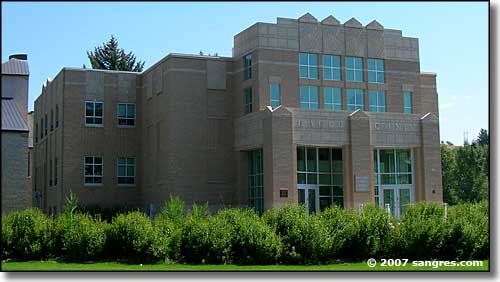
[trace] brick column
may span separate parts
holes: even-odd
[[[351,184],[345,188],[352,197],[352,208],[357,209],[361,203],[374,202],[373,156],[371,144],[370,123],[370,117],[363,111],[358,110],[349,115],[350,129],[350,151],[351,171],[349,179]],[[360,182],[367,182],[368,187],[368,191],[357,191],[357,189],[364,187],[356,187],[356,178],[358,178]]]
[[[427,201],[435,201],[442,202],[443,200],[441,162],[439,132],[439,120],[433,113],[429,113],[421,118],[421,127],[422,145],[421,150],[423,174],[424,200]]]
[[[263,151],[264,167],[264,208],[269,209],[274,205],[279,206],[283,205],[290,201],[294,201],[297,187],[294,182],[296,169],[295,151],[293,143],[293,120],[292,113],[284,107],[281,107],[272,112],[268,109],[268,114],[263,121],[264,145]],[[288,189],[288,198],[280,198],[280,189]]]

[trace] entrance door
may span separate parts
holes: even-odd
[[[306,208],[306,209],[310,214],[312,213],[319,212],[319,190],[317,185],[302,184],[298,184],[298,200],[299,204],[303,204]]]
[[[412,185],[381,185],[382,193],[381,205],[385,208],[386,204],[388,204],[390,208],[391,214],[393,214],[396,218],[400,219],[401,216],[408,207],[408,205],[414,202],[412,191]]]

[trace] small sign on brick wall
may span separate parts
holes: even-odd
[[[282,189],[284,188],[280,189],[280,198],[288,198],[288,189]]]
[[[369,176],[357,176],[356,174],[355,179],[355,191],[358,192],[369,192],[370,190],[369,180]]]

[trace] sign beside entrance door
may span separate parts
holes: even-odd
[[[369,176],[357,176],[356,174],[355,179],[355,191],[358,192],[369,192],[370,190]]]

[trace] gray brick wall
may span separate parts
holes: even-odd
[[[28,154],[28,132],[10,132],[2,131],[1,137],[2,145],[2,186],[1,190],[2,202],[2,213],[7,213],[16,210],[27,208],[28,204],[28,190],[26,178],[28,171],[27,162]]]

